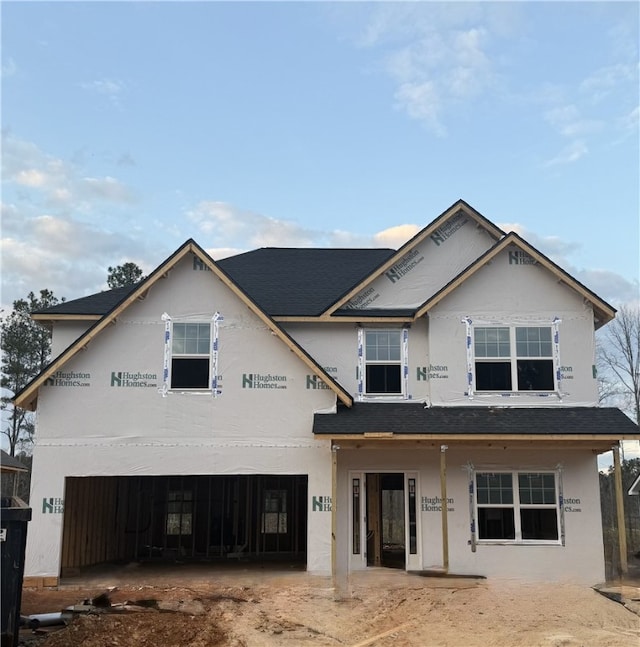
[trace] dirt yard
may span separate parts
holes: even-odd
[[[67,582],[55,590],[24,589],[22,615],[55,612],[96,597],[115,586],[108,594],[110,606],[95,613],[77,613],[68,626],[37,635],[29,630],[21,630],[22,644],[43,647],[302,647],[309,645],[360,647],[499,647],[599,647],[637,647],[640,643],[640,615],[586,586],[527,584],[510,581],[424,577],[386,569],[377,569],[353,575],[337,597],[330,578],[311,576],[303,572],[244,570],[226,571],[196,570],[169,577],[140,570]],[[626,600],[640,599],[640,588],[628,586],[622,590]],[[630,602],[630,608],[640,611],[640,602]]]

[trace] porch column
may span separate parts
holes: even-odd
[[[442,537],[443,565],[444,571],[448,573],[449,565],[448,526],[448,514],[446,476],[446,455],[447,445],[441,445],[440,464],[441,497]]]
[[[620,562],[620,569],[621,575],[626,576],[628,573],[627,550],[626,530],[624,506],[621,469],[620,450],[620,442],[612,447],[614,462],[614,472],[616,499],[617,520],[618,534],[618,542]]]

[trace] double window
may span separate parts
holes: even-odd
[[[483,327],[475,326],[474,331],[475,391],[555,391],[552,333],[551,326],[531,327]]]
[[[211,323],[184,323],[174,322],[172,326],[171,357],[171,389],[210,389],[211,339]]]
[[[559,511],[556,472],[477,472],[475,476],[478,537],[479,541],[486,540],[524,542],[528,541],[543,542],[557,542],[559,538]]]
[[[365,365],[365,390],[367,394],[375,395],[384,394],[402,394],[402,330],[367,330],[365,334],[365,347],[364,351]]]

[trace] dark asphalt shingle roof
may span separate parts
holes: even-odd
[[[29,468],[27,467],[17,459],[9,454],[3,450],[0,450],[0,471],[7,471],[14,472],[19,471],[24,472],[28,472]]]
[[[394,253],[393,249],[373,248],[362,249],[300,248],[262,248],[216,261],[217,265],[270,316],[314,316],[320,314],[351,288],[358,283]],[[103,292],[59,304],[34,314],[104,315],[124,298],[137,286],[133,285]]]
[[[310,316],[319,315],[346,292],[370,273],[394,253],[392,249],[268,248],[263,248],[221,260],[216,263],[265,311],[272,316]]]
[[[105,291],[85,297],[72,300],[61,303],[46,309],[35,311],[34,314],[49,314],[96,315],[102,315],[109,311],[118,303],[128,295],[138,284],[136,284]]]
[[[421,403],[355,403],[351,408],[339,407],[337,414],[314,414],[313,434],[322,435],[360,434],[382,432],[392,432],[396,434],[447,434],[453,436],[463,434],[514,434],[519,435],[534,434],[540,436],[551,434],[610,434],[614,436],[639,433],[638,426],[621,411],[613,408],[575,407],[546,407],[526,408],[504,407],[426,407]]]
[[[333,312],[332,315],[336,317],[345,317],[362,316],[363,318],[372,317],[412,317],[418,308],[404,308],[384,309],[380,308],[354,309],[342,308]]]

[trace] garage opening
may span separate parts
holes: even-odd
[[[243,476],[68,477],[65,482],[65,504],[61,564],[61,575],[71,574],[79,568],[109,562],[215,560],[226,561],[284,561],[306,567],[308,476]]]

